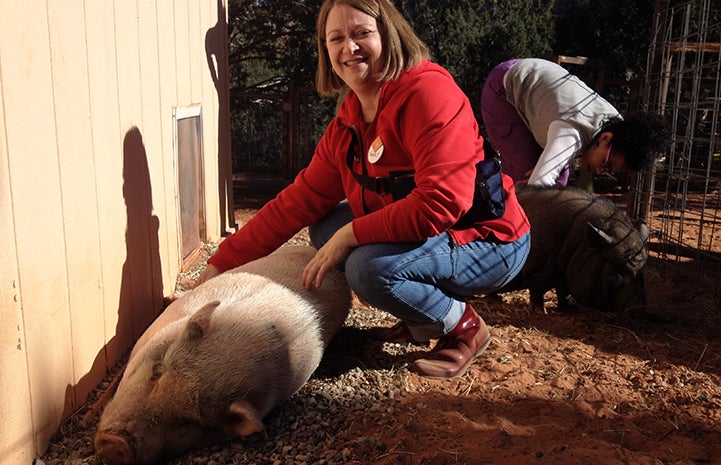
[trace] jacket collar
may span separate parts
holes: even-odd
[[[441,68],[436,65],[424,59],[420,64],[405,72],[398,78],[394,80],[384,82],[381,87],[377,114],[379,114],[399,88],[405,83],[423,73],[431,68]],[[338,111],[337,119],[343,125],[348,127],[356,124],[361,113],[360,102],[356,94],[351,89],[348,93]]]

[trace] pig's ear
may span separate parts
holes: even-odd
[[[212,313],[220,304],[220,302],[216,300],[206,304],[194,313],[190,318],[187,324],[184,336],[185,339],[190,340],[200,339],[207,331],[209,326]]]
[[[585,236],[586,242],[588,246],[592,251],[596,251],[601,250],[605,246],[613,245],[614,241],[609,235],[599,228],[595,226],[589,222],[587,222],[587,226],[585,229]]]
[[[646,223],[642,220],[637,220],[635,223],[636,228],[638,231],[644,242],[646,242],[649,236],[649,229]]]
[[[230,418],[224,426],[226,432],[234,434],[242,437],[263,431],[264,426],[255,409],[247,401],[241,400],[236,400],[231,403],[229,407]]]

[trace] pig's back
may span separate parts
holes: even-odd
[[[611,204],[577,188],[545,187],[516,185],[516,189],[519,202],[528,216],[531,227],[531,254],[527,261],[526,272],[533,272],[550,267],[564,270],[572,256],[584,242],[584,231],[588,221],[596,222],[609,219],[616,215],[616,210]]]
[[[324,279],[321,287],[310,290],[304,288],[302,284],[302,271],[315,254],[316,250],[310,246],[288,245],[280,248],[270,255],[230,271],[231,274],[238,272],[261,276],[284,291],[290,291],[304,302],[307,306],[318,318],[323,332],[323,342],[326,346],[332,336],[345,320],[351,305],[351,294],[345,276],[336,269],[331,270]]]

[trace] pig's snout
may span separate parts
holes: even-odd
[[[98,434],[95,440],[95,447],[98,456],[113,465],[131,465],[135,463],[135,455],[131,447],[127,438],[115,433],[106,432]]]

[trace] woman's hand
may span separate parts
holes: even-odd
[[[320,287],[325,276],[331,269],[343,261],[348,255],[353,247],[357,247],[358,243],[354,235],[352,227],[352,223],[348,223],[337,231],[324,246],[320,248],[316,254],[306,266],[302,274],[303,287],[309,289],[313,286]]]
[[[220,274],[219,270],[215,266],[211,264],[207,264],[205,269],[196,281],[194,287],[198,287],[199,285]]]

